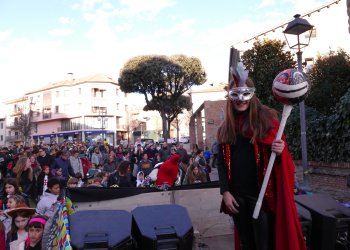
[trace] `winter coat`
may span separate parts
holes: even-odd
[[[84,174],[82,162],[80,158],[75,158],[74,156],[70,156],[70,163],[72,167],[75,174],[78,173]]]
[[[166,161],[162,164],[158,171],[156,183],[157,186],[159,186],[165,183],[166,183],[170,186],[174,185],[177,179],[178,171],[178,165],[180,161],[181,156],[178,154],[174,154]]]
[[[47,191],[46,191],[43,196],[42,198],[37,205],[36,209],[36,213],[40,215],[44,215],[49,217],[50,218],[55,212],[56,205],[55,207],[55,205],[57,201],[58,195],[55,195]]]

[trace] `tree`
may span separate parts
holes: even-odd
[[[329,115],[335,112],[335,105],[339,100],[347,91],[350,87],[350,57],[345,51],[341,50],[336,52],[330,51],[327,55],[318,57],[313,67],[309,70],[308,75],[311,86],[308,96],[305,101],[306,105],[313,107],[319,112],[325,115]],[[330,102],[334,104],[330,106]],[[328,102],[324,100],[330,100]]]
[[[194,57],[188,57],[184,55],[175,55],[170,57],[158,55],[145,55],[131,58],[124,66],[120,72],[119,82],[121,90],[126,93],[138,93],[144,96],[146,103],[144,110],[157,110],[160,114],[162,120],[163,136],[165,139],[169,138],[170,124],[184,108],[190,108],[189,102],[183,94],[189,90],[194,85],[202,85],[206,80],[206,74],[199,59]]]
[[[32,117],[33,113],[30,107],[28,108],[24,106],[19,109],[19,114],[16,118],[14,122],[14,126],[13,130],[19,131],[22,135],[23,137],[24,145],[27,145],[29,139],[35,126],[35,125],[32,121]]]
[[[262,102],[268,106],[280,109],[281,106],[275,100],[272,94],[271,87],[274,79],[278,73],[286,69],[295,67],[296,63],[293,59],[292,55],[289,51],[285,52],[283,50],[286,44],[284,41],[276,40],[264,39],[263,41],[259,40],[254,43],[253,48],[248,50],[244,52],[242,56],[242,60],[244,64],[249,71],[249,75],[255,83],[257,95]]]

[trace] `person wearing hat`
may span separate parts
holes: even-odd
[[[254,82],[249,77],[242,63],[238,63],[235,68],[231,68],[233,77],[227,88],[227,98],[224,119],[217,132],[217,138],[219,151],[217,161],[220,189],[222,199],[220,211],[233,217],[235,237],[234,236],[235,249],[259,249],[278,250],[282,249],[297,250],[307,250],[296,210],[294,198],[294,164],[283,137],[280,141],[275,139],[279,126],[278,116],[276,111],[262,104],[255,94]],[[277,155],[263,202],[262,208],[257,219],[253,219],[253,214],[268,164],[271,151]]]
[[[173,186],[175,183],[177,179],[178,171],[178,167],[180,160],[181,156],[180,155],[175,153],[167,160],[162,164],[158,171],[156,183],[157,186],[161,186],[165,184],[169,186]]]
[[[12,217],[12,222],[11,229],[7,236],[6,245],[7,249],[13,250],[24,249],[25,245],[25,242],[28,236],[27,226],[30,219],[34,214],[35,213],[35,209],[34,208],[30,208],[25,204],[17,204],[16,208],[9,211],[7,213],[8,216]]]

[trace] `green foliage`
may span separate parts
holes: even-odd
[[[331,115],[327,116],[320,113],[315,109],[307,107],[306,110],[307,120],[307,138],[308,160],[314,161],[333,162],[350,162],[350,87],[345,94],[335,106],[335,112]],[[296,106],[288,120],[285,132],[289,146],[290,151],[292,152],[294,159],[301,159],[300,133],[299,118],[299,110]]]
[[[188,103],[181,96],[194,85],[202,85],[206,80],[206,74],[199,59],[194,57],[188,57],[184,55],[175,55],[170,57],[158,55],[145,55],[131,58],[120,71],[119,83],[122,91],[129,93],[138,93],[144,96],[146,103],[144,110],[158,110],[163,120],[163,134],[164,138],[169,138],[169,130],[171,121],[175,119],[174,115],[178,115],[179,110],[188,109]]]
[[[342,50],[335,52],[331,51],[328,55],[318,57],[314,65],[308,73],[309,80],[311,85],[311,90],[305,102],[309,106],[314,108],[320,112],[326,115],[331,115],[334,111],[334,105],[330,105],[324,100],[329,100],[333,103],[337,102],[346,92],[350,87],[350,59],[348,54]]]
[[[253,48],[244,52],[242,56],[242,60],[244,64],[249,71],[249,75],[253,80],[255,84],[256,88],[257,95],[262,102],[263,103],[271,107],[281,110],[281,106],[274,98],[271,91],[271,87],[274,79],[278,73],[286,69],[295,67],[296,63],[293,59],[292,54],[288,51],[283,51],[284,46],[285,48],[286,43],[279,40],[272,40],[266,39],[262,41],[261,40],[255,41]]]
[[[305,101],[306,105],[307,148],[308,154],[308,160],[314,161],[333,162],[350,162],[350,64],[349,56],[341,49],[337,53],[331,52],[328,55],[318,58],[314,66],[308,73],[311,89]],[[301,159],[301,154],[299,116],[299,110],[297,104],[288,121],[285,132],[290,149],[295,159]]]

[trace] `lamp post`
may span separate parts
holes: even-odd
[[[301,49],[302,49],[309,45],[313,29],[313,25],[312,25],[306,20],[300,17],[299,13],[294,16],[295,19],[289,22],[286,28],[283,32],[289,47],[292,49],[296,49],[298,68],[299,72],[303,72],[302,65],[302,53]],[[306,133],[305,112],[305,108],[304,101],[299,103],[300,113],[300,123],[301,139],[302,155],[303,177],[303,184],[305,189],[309,189],[308,171],[307,158],[307,152]],[[308,31],[309,31],[309,37],[307,42],[301,42],[300,35]],[[296,43],[290,41],[292,37],[296,38]],[[289,38],[288,40],[287,35],[291,35]]]
[[[98,120],[101,120],[101,125],[102,137],[101,135],[103,142],[105,138],[104,134],[105,124],[105,118],[108,119],[106,118],[107,110],[105,109],[99,109],[99,115]]]

